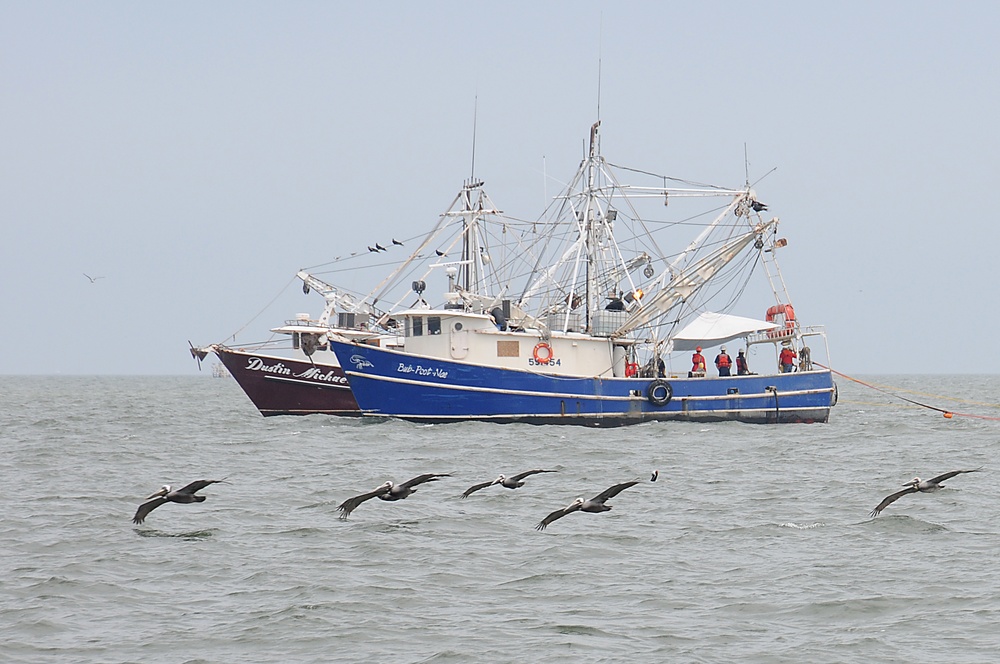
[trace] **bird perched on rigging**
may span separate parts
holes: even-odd
[[[403,242],[399,241],[394,238],[392,238],[392,242],[394,245],[403,246],[404,244]]]
[[[948,472],[927,480],[922,480],[918,477],[905,484],[907,488],[892,494],[884,498],[881,503],[869,513],[872,518],[876,517],[889,505],[901,497],[910,493],[923,492],[933,492],[945,486],[941,482],[964,473],[977,472],[983,468],[967,470],[957,470]]]
[[[375,248],[379,251],[386,251],[386,247],[379,245],[381,244],[376,243],[375,246]]]
[[[462,494],[462,498],[467,498],[470,494],[493,485],[498,484],[506,488],[511,489],[519,488],[524,485],[523,479],[533,474],[557,472],[553,470],[546,470],[536,469],[527,471],[508,477],[502,474],[495,480],[474,485],[470,487]]]
[[[368,251],[374,253],[378,253],[379,251],[379,250],[370,246],[367,246]]]
[[[177,490],[172,490],[171,485],[163,485],[161,489],[147,497],[147,501],[139,506],[133,519],[133,523],[142,524],[150,512],[165,503],[170,502],[186,504],[205,501],[207,496],[195,495],[198,491],[214,483],[225,483],[225,478],[218,480],[201,480],[195,481]]]
[[[547,516],[536,526],[536,530],[543,530],[554,521],[576,511],[596,513],[609,511],[613,506],[605,504],[607,500],[614,497],[624,490],[639,483],[638,479],[612,486],[588,501],[580,497],[566,507],[555,511]]]
[[[416,491],[415,486],[427,482],[436,481],[443,477],[450,477],[450,474],[423,474],[400,484],[395,484],[391,481],[386,482],[370,492],[355,496],[344,501],[338,508],[341,512],[340,519],[347,519],[352,512],[362,503],[370,499],[377,497],[382,500],[389,501],[396,501],[404,499]]]
[[[439,257],[443,257],[447,255],[446,253],[436,249],[435,252]]]

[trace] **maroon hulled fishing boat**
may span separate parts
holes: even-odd
[[[429,234],[425,235],[419,245],[369,292],[359,296],[352,290],[332,285],[303,269],[295,276],[301,280],[303,293],[317,293],[327,302],[318,319],[303,313],[271,330],[272,335],[267,341],[248,343],[225,342],[190,348],[192,355],[200,361],[214,352],[263,416],[320,414],[341,415],[359,415],[359,409],[340,364],[328,343],[331,335],[381,347],[398,348],[405,344],[405,335],[397,329],[391,311],[431,306],[423,300],[424,278],[432,269],[446,269],[453,278],[461,272],[470,297],[482,290],[479,285],[485,278],[492,260],[486,250],[469,254],[469,235],[484,232],[480,220],[500,213],[482,189],[482,181],[470,180],[462,188]],[[352,261],[351,273],[358,276],[365,267],[354,264],[369,256],[380,256],[387,251],[401,250],[405,243],[394,238],[390,242],[368,246],[368,252],[355,252],[343,257],[343,261]],[[386,264],[381,257],[374,265],[375,270]],[[502,237],[507,227],[497,226]],[[342,265],[340,256],[331,263]],[[417,277],[407,288],[407,279]]]
[[[271,347],[231,347],[221,344],[214,344],[210,347],[263,416],[320,414],[341,415],[358,415],[358,406],[350,389],[347,379],[325,340],[327,330],[310,325],[311,321],[299,319],[273,331],[286,333],[292,340],[291,348],[280,349]],[[314,344],[310,354],[303,351],[303,338],[307,345]]]

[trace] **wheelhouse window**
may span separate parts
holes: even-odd
[[[429,316],[427,320],[427,327],[428,335],[441,335],[441,318],[437,316]]]
[[[423,317],[416,316],[409,319],[410,321],[410,336],[423,336]]]

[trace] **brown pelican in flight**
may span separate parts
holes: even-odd
[[[370,499],[377,497],[382,500],[389,501],[396,501],[404,499],[416,491],[415,486],[427,482],[436,481],[442,477],[449,477],[449,474],[424,474],[397,485],[389,480],[372,491],[345,500],[338,508],[341,512],[340,519],[347,519],[352,512],[362,503]]]
[[[470,494],[493,485],[498,484],[509,489],[515,489],[524,485],[523,479],[531,475],[542,473],[558,472],[553,470],[548,470],[536,469],[527,471],[508,477],[502,474],[495,480],[474,485],[470,487],[462,494],[462,498],[467,498]]]
[[[876,517],[889,505],[901,497],[907,494],[919,492],[933,492],[945,486],[941,482],[963,473],[978,472],[981,468],[969,470],[957,470],[948,472],[927,480],[922,480],[918,477],[903,485],[907,487],[884,498],[881,503],[872,510],[870,514],[872,518]]]
[[[554,521],[576,511],[597,513],[611,510],[612,506],[604,503],[609,499],[614,497],[624,490],[639,483],[638,479],[612,486],[593,498],[586,501],[582,498],[578,498],[572,503],[566,507],[555,511],[548,515],[536,526],[536,530],[543,530]]]
[[[176,490],[172,490],[170,485],[165,485],[158,491],[147,497],[147,501],[139,506],[133,520],[134,524],[142,524],[145,519],[151,511],[168,502],[181,503],[185,504],[205,501],[207,497],[195,493],[211,484],[225,482],[225,478],[218,480],[198,480]]]

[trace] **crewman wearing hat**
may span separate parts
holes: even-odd
[[[797,355],[796,351],[791,347],[791,343],[787,340],[783,342],[783,348],[779,355],[779,364],[782,373],[789,373],[793,371]]]
[[[726,353],[726,347],[722,346],[719,354],[715,359],[715,363],[720,377],[726,377],[732,375],[730,370],[732,363],[730,356]]]
[[[739,375],[749,375],[750,373],[744,349],[739,349],[738,355],[736,359],[737,373]]]
[[[701,353],[702,347],[698,346],[695,353],[692,356],[692,363],[693,365],[688,377],[703,376],[706,370],[706,364],[704,356]]]

